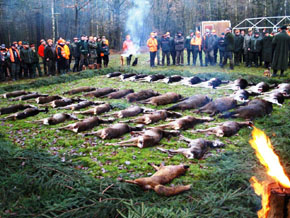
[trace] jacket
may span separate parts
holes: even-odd
[[[37,52],[32,50],[32,61],[33,59],[32,63],[35,64],[39,63],[39,57]]]
[[[225,51],[228,52],[233,52],[234,50],[234,35],[232,33],[228,32],[227,34],[226,32],[225,39]]]
[[[247,35],[244,36],[243,46],[244,52],[244,54],[247,54],[248,52],[248,48],[250,48],[250,41],[253,36],[251,34],[251,36],[247,34]]]
[[[46,61],[48,58],[49,60],[50,61],[55,61],[56,57],[56,54],[55,49],[53,45],[51,46],[47,45],[45,48],[44,52]]]
[[[243,48],[244,39],[243,36],[239,35],[235,35],[234,38],[234,52],[241,52]]]
[[[191,50],[192,48],[190,42],[191,44],[191,39],[194,37],[188,36],[187,36],[185,40],[185,47],[187,50]]]
[[[157,49],[158,45],[158,43],[156,39],[154,38],[149,38],[147,41],[147,46],[149,47],[149,51],[151,52],[155,52],[159,49]]]
[[[71,45],[71,53],[74,58],[79,58],[80,56],[80,52],[79,43],[77,42],[78,43],[73,42]]]
[[[202,51],[202,39],[199,35],[199,37],[195,36],[191,39],[191,44],[190,42],[192,49],[192,50],[196,51],[199,50],[197,51]]]
[[[161,47],[163,52],[170,52],[171,48],[170,43],[170,38],[166,37],[167,38],[162,38],[161,41]]]
[[[23,62],[23,63],[28,64],[32,64],[33,62],[33,53],[31,49],[32,48],[27,48],[29,49],[22,49],[20,52],[20,56]]]
[[[270,36],[265,36],[262,40],[262,56],[264,61],[267,62],[271,62],[272,60],[272,43],[273,37],[269,35]]]
[[[87,41],[85,41],[81,40],[78,44],[79,45],[80,53],[83,55],[88,55],[89,53],[89,45]]]
[[[38,48],[38,55],[43,58],[44,58],[44,51],[45,47],[42,43]]]
[[[290,37],[284,29],[283,31],[274,36],[272,43],[273,54],[272,67],[275,70],[287,70],[288,68],[288,58],[290,46]]]
[[[224,37],[220,37],[218,41],[218,48],[220,52],[225,52],[225,38]]]
[[[180,51],[184,50],[184,38],[183,36],[179,36],[177,35],[174,40],[175,45],[175,49],[176,51]]]
[[[259,37],[252,37],[250,41],[250,45],[249,43],[250,48],[250,52],[257,53],[261,52],[262,48],[262,39]]]
[[[21,60],[19,51],[17,50],[19,49],[15,49],[15,50],[11,48],[8,50],[7,56],[9,59],[11,63],[20,63]]]

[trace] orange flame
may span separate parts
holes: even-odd
[[[252,136],[253,138],[249,142],[254,149],[255,149],[256,155],[261,163],[265,166],[267,170],[267,174],[278,183],[282,185],[283,187],[288,188],[290,187],[290,181],[285,173],[283,168],[278,157],[273,150],[273,147],[268,136],[261,130],[253,126]],[[267,217],[269,210],[269,203],[270,191],[268,188],[268,182],[264,181],[260,182],[253,176],[250,181],[252,186],[254,189],[256,194],[262,197],[262,209],[258,213],[258,218],[263,218]]]

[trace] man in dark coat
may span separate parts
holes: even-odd
[[[262,41],[262,53],[265,66],[265,68],[269,68],[271,64],[272,58],[272,43],[273,37],[268,33],[270,32],[265,32],[265,35]]]
[[[170,40],[169,35],[165,34],[165,36],[164,34],[161,40],[162,58],[162,66],[164,66],[165,62],[165,56],[167,60],[167,66],[171,65],[170,64]]]
[[[38,70],[38,74],[41,78],[42,74],[41,69],[39,63],[39,57],[37,52],[35,48],[35,44],[31,43],[33,44],[30,44],[30,47],[32,51],[32,56],[33,62],[32,69],[33,71],[32,78],[35,78],[36,76],[36,69]]]
[[[284,71],[287,70],[288,66],[288,58],[290,46],[290,37],[287,33],[286,31],[287,27],[286,26],[282,26],[284,27],[281,27],[281,32],[274,36],[272,43],[273,52],[272,67],[274,71],[272,76],[276,76],[279,69],[281,72],[281,74],[279,75],[283,76]]]
[[[225,48],[225,35],[222,31],[221,36],[218,41],[218,46],[219,54],[220,58],[219,65],[222,66],[224,60]]]
[[[7,57],[10,63],[11,68],[11,72],[10,72],[12,80],[18,80],[20,76],[20,65],[21,61],[20,57],[20,53],[16,46],[16,44],[12,44],[10,49],[8,50]],[[0,82],[1,80],[1,68],[0,70]],[[0,56],[0,64],[1,62],[1,54]]]
[[[231,32],[231,29],[229,28],[226,29],[225,42],[225,50],[224,61],[222,65],[221,64],[222,69],[227,63],[227,59],[231,60],[230,61],[230,69],[233,70],[234,68],[233,59],[234,43],[234,36]]]
[[[176,54],[175,45],[174,38],[172,37],[170,37],[170,33],[169,32],[165,33],[167,34],[170,40],[170,51],[172,59],[173,65],[177,64],[176,63]]]
[[[29,77],[32,78],[34,73],[33,70],[33,53],[30,47],[28,42],[23,42],[23,48],[20,52],[20,56],[23,64],[24,72],[24,77],[27,78]]]
[[[185,42],[185,47],[187,51],[187,65],[190,65],[190,62],[191,52],[193,56],[193,54],[191,48],[192,48],[190,44],[192,37],[193,39],[194,34],[192,30],[190,30],[190,35],[186,37]]]
[[[157,56],[157,65],[161,65],[160,62],[160,53],[161,43],[161,39],[162,38],[158,37],[158,34],[155,30],[154,35],[155,33],[155,39],[156,39],[158,44],[157,47],[156,58]]]
[[[252,60],[252,56],[250,50],[249,51],[250,45],[250,41],[253,36],[252,37],[252,33],[253,33],[251,28],[248,29],[248,34],[244,36],[243,48],[244,50],[245,59],[244,63],[245,61],[245,66],[247,67],[251,67]]]
[[[44,51],[44,55],[48,68],[48,75],[52,76],[55,75],[56,69],[56,55],[55,48],[51,39],[48,39],[47,42],[47,46],[46,46]]]
[[[181,31],[179,31],[176,36],[174,40],[176,53],[176,66],[180,65],[183,66],[184,64],[184,37],[182,35]]]
[[[206,29],[206,33],[203,38],[202,43],[202,47],[205,53],[205,66],[208,66],[208,64],[213,65],[214,65],[214,47],[216,42],[209,29]]]
[[[88,66],[89,62],[88,63],[89,52],[90,52],[89,50],[88,37],[84,35],[81,36],[81,41],[79,42],[80,56],[80,63],[79,70],[81,70],[83,66],[83,65]]]
[[[80,55],[79,41],[80,40],[76,37],[75,36],[73,40],[75,41],[71,44],[71,53],[75,60],[75,62],[73,68],[73,72],[79,71]]]
[[[217,60],[218,46],[218,42],[219,38],[216,33],[216,30],[212,30],[211,32],[214,42],[214,47],[213,45],[214,49],[214,55],[213,64],[215,65],[217,64]]]
[[[240,34],[240,30],[235,30],[234,42],[235,46],[234,51],[234,62],[236,66],[239,66],[240,65],[241,57],[243,50],[243,43],[244,39]]]
[[[258,58],[260,53],[262,49],[262,40],[260,36],[259,32],[255,32],[254,34],[254,38],[253,36],[250,41],[249,48],[248,50],[251,52],[253,58],[254,64],[255,62],[255,67],[258,67]]]

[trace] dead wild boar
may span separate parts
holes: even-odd
[[[124,74],[120,75],[121,80],[123,81],[127,79],[136,75],[135,73],[126,73],[128,74]]]
[[[27,92],[23,90],[16,90],[18,91],[8,92],[3,94],[2,96],[3,98],[7,98],[18,97],[18,96],[30,94],[30,92]]]
[[[182,117],[171,122],[170,123],[158,126],[157,127],[157,128],[166,129],[182,130],[186,130],[190,128],[192,128],[196,125],[205,122],[209,122],[215,120],[212,118],[205,117],[201,118],[197,118],[192,116],[184,116],[186,117]]]
[[[280,92],[274,92],[269,95],[265,95],[262,99],[263,99],[274,104],[276,104],[280,106],[282,106],[284,102],[285,98],[284,95]]]
[[[153,97],[151,98],[140,102],[140,103],[147,104],[151,104],[155,106],[164,105],[178,102],[179,101],[183,98],[181,95],[173,92],[169,92],[167,93],[159,96]]]
[[[110,78],[117,77],[121,75],[121,72],[115,72],[107,74],[107,77]]]
[[[83,87],[79,87],[65,92],[62,94],[66,94],[71,95],[80,93],[84,92],[88,92],[96,90],[96,88],[92,87],[85,86]]]
[[[199,83],[206,81],[204,80],[203,80],[196,76],[192,76],[194,77],[184,79],[181,83],[185,85],[195,85]]]
[[[64,127],[59,128],[59,129],[63,129],[75,132],[76,133],[82,132],[85,131],[92,129],[97,126],[103,123],[111,123],[115,120],[112,119],[104,120],[97,117],[91,117],[81,121],[80,121],[76,123],[70,124]]]
[[[44,112],[46,113],[48,112],[48,108],[43,109],[39,109],[35,107],[31,107],[33,108],[28,108],[21,112],[16,113],[8,116],[0,120],[17,120],[24,119],[28,117],[34,116],[40,113],[40,112]]]
[[[142,90],[136,93],[132,93],[127,95],[126,98],[128,102],[134,102],[144,100],[150,98],[154,96],[156,96],[160,95],[159,93],[153,90],[149,89],[147,90]]]
[[[164,75],[160,74],[152,74],[154,75],[150,75],[142,79],[139,79],[139,81],[149,82],[153,82],[164,79],[165,77]]]
[[[271,113],[273,109],[272,103],[262,99],[256,99],[249,101],[246,106],[242,106],[236,109],[232,112],[229,112],[219,117],[224,118],[232,117],[235,118],[243,118],[248,120],[252,120],[258,117],[262,117],[266,115]]]
[[[122,121],[127,123],[130,122],[141,124],[149,124],[158,122],[158,121],[167,119],[169,117],[179,117],[183,116],[179,113],[171,112],[169,112],[165,110],[159,110],[155,111],[153,113],[147,114],[144,115],[131,120],[126,121]]]
[[[13,105],[6,107],[0,108],[0,115],[12,113],[19,112],[17,111],[23,110],[28,108],[32,108],[36,106],[30,105],[16,104],[18,105]]]
[[[134,76],[129,78],[128,80],[131,81],[137,81],[144,78],[148,76],[149,75],[143,74],[138,74]]]
[[[132,146],[136,147],[143,148],[151,147],[156,145],[160,142],[162,138],[168,138],[173,136],[177,136],[180,134],[179,131],[167,131],[157,128],[152,128],[141,132],[137,132],[135,133],[139,135],[138,136],[131,139],[115,143],[108,143],[107,145],[126,146]]]
[[[211,134],[215,135],[219,137],[230,137],[238,133],[239,130],[244,127],[251,126],[252,124],[252,122],[247,121],[243,122],[227,121],[223,123],[218,123],[214,125],[218,125],[217,126],[206,129],[198,129],[191,132],[194,133],[202,133]]]
[[[135,127],[129,126],[128,124],[122,123],[116,123],[118,124],[113,124],[113,125],[107,128],[102,129],[95,132],[85,134],[85,136],[93,135],[97,136],[102,139],[109,139],[118,138],[126,134],[127,133],[134,131],[140,131],[143,129],[143,125],[138,125]]]
[[[210,148],[216,148],[223,147],[226,145],[225,144],[218,140],[211,141],[200,138],[196,139],[191,139],[181,136],[180,139],[188,143],[188,148],[181,148],[174,150],[175,149],[170,149],[156,148],[160,151],[164,153],[167,153],[171,155],[181,154],[185,156],[188,159],[201,159],[208,150]]]
[[[242,78],[238,78],[240,79],[237,79],[229,84],[223,87],[220,88],[222,89],[229,89],[236,90],[245,89],[249,84],[247,80]]]
[[[166,109],[167,110],[180,110],[184,111],[185,110],[196,109],[205,105],[211,101],[212,101],[212,99],[205,95],[194,95]]]
[[[122,90],[114,92],[113,92],[105,96],[102,97],[106,97],[110,99],[118,99],[122,98],[131,93],[134,93],[134,90],[132,89],[124,89],[126,90]]]
[[[108,88],[101,88],[94,91],[90,92],[84,94],[85,97],[101,97],[111,93],[117,91],[117,89],[106,87]]]
[[[77,112],[75,112],[75,114],[90,115],[97,115],[110,111],[112,108],[110,104],[106,103],[106,104],[99,105],[85,111]]]
[[[36,98],[35,100],[37,104],[44,104],[52,102],[52,101],[62,99],[63,97],[55,95],[54,96],[40,97]]]
[[[270,90],[270,88],[272,88],[276,85],[271,85],[271,86],[268,84],[264,82],[259,82],[261,83],[256,84],[258,85],[252,86],[248,89],[249,94],[250,93],[257,94],[262,94],[260,93],[266,92]]]
[[[64,113],[57,113],[50,117],[46,118],[40,120],[32,121],[32,123],[39,123],[45,125],[55,125],[66,121],[67,120],[77,120],[79,119],[75,116],[70,114]]]
[[[157,172],[150,177],[139,178],[134,180],[125,180],[125,182],[137,185],[141,187],[142,189],[147,190],[154,190],[158,195],[167,196],[172,196],[188,190],[192,187],[190,185],[182,186],[184,185],[172,186],[168,187],[163,185],[172,181],[173,179],[182,175],[189,169],[189,166],[181,164],[179,165],[174,165],[164,166],[162,163],[159,167],[153,164],[150,164]]]
[[[237,102],[235,99],[228,97],[221,97],[223,98],[219,98],[211,102],[210,102],[204,106],[194,112],[199,113],[207,113],[211,115],[209,116],[213,116],[219,113],[221,113],[228,110],[235,108],[237,106]]]
[[[173,83],[178,82],[184,79],[182,76],[178,75],[172,75],[174,76],[170,76],[164,79],[164,82],[167,83]]]
[[[235,100],[243,102],[247,102],[249,98],[250,94],[245,90],[242,89],[235,91],[234,94],[233,94],[229,96],[235,99]]]

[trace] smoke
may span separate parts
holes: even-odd
[[[150,10],[150,5],[149,0],[136,0],[134,1],[134,5],[128,12],[128,18],[126,24],[126,32],[131,35],[131,39],[134,43],[134,45],[138,47],[140,44],[141,39],[144,31],[144,20],[147,16]]]

